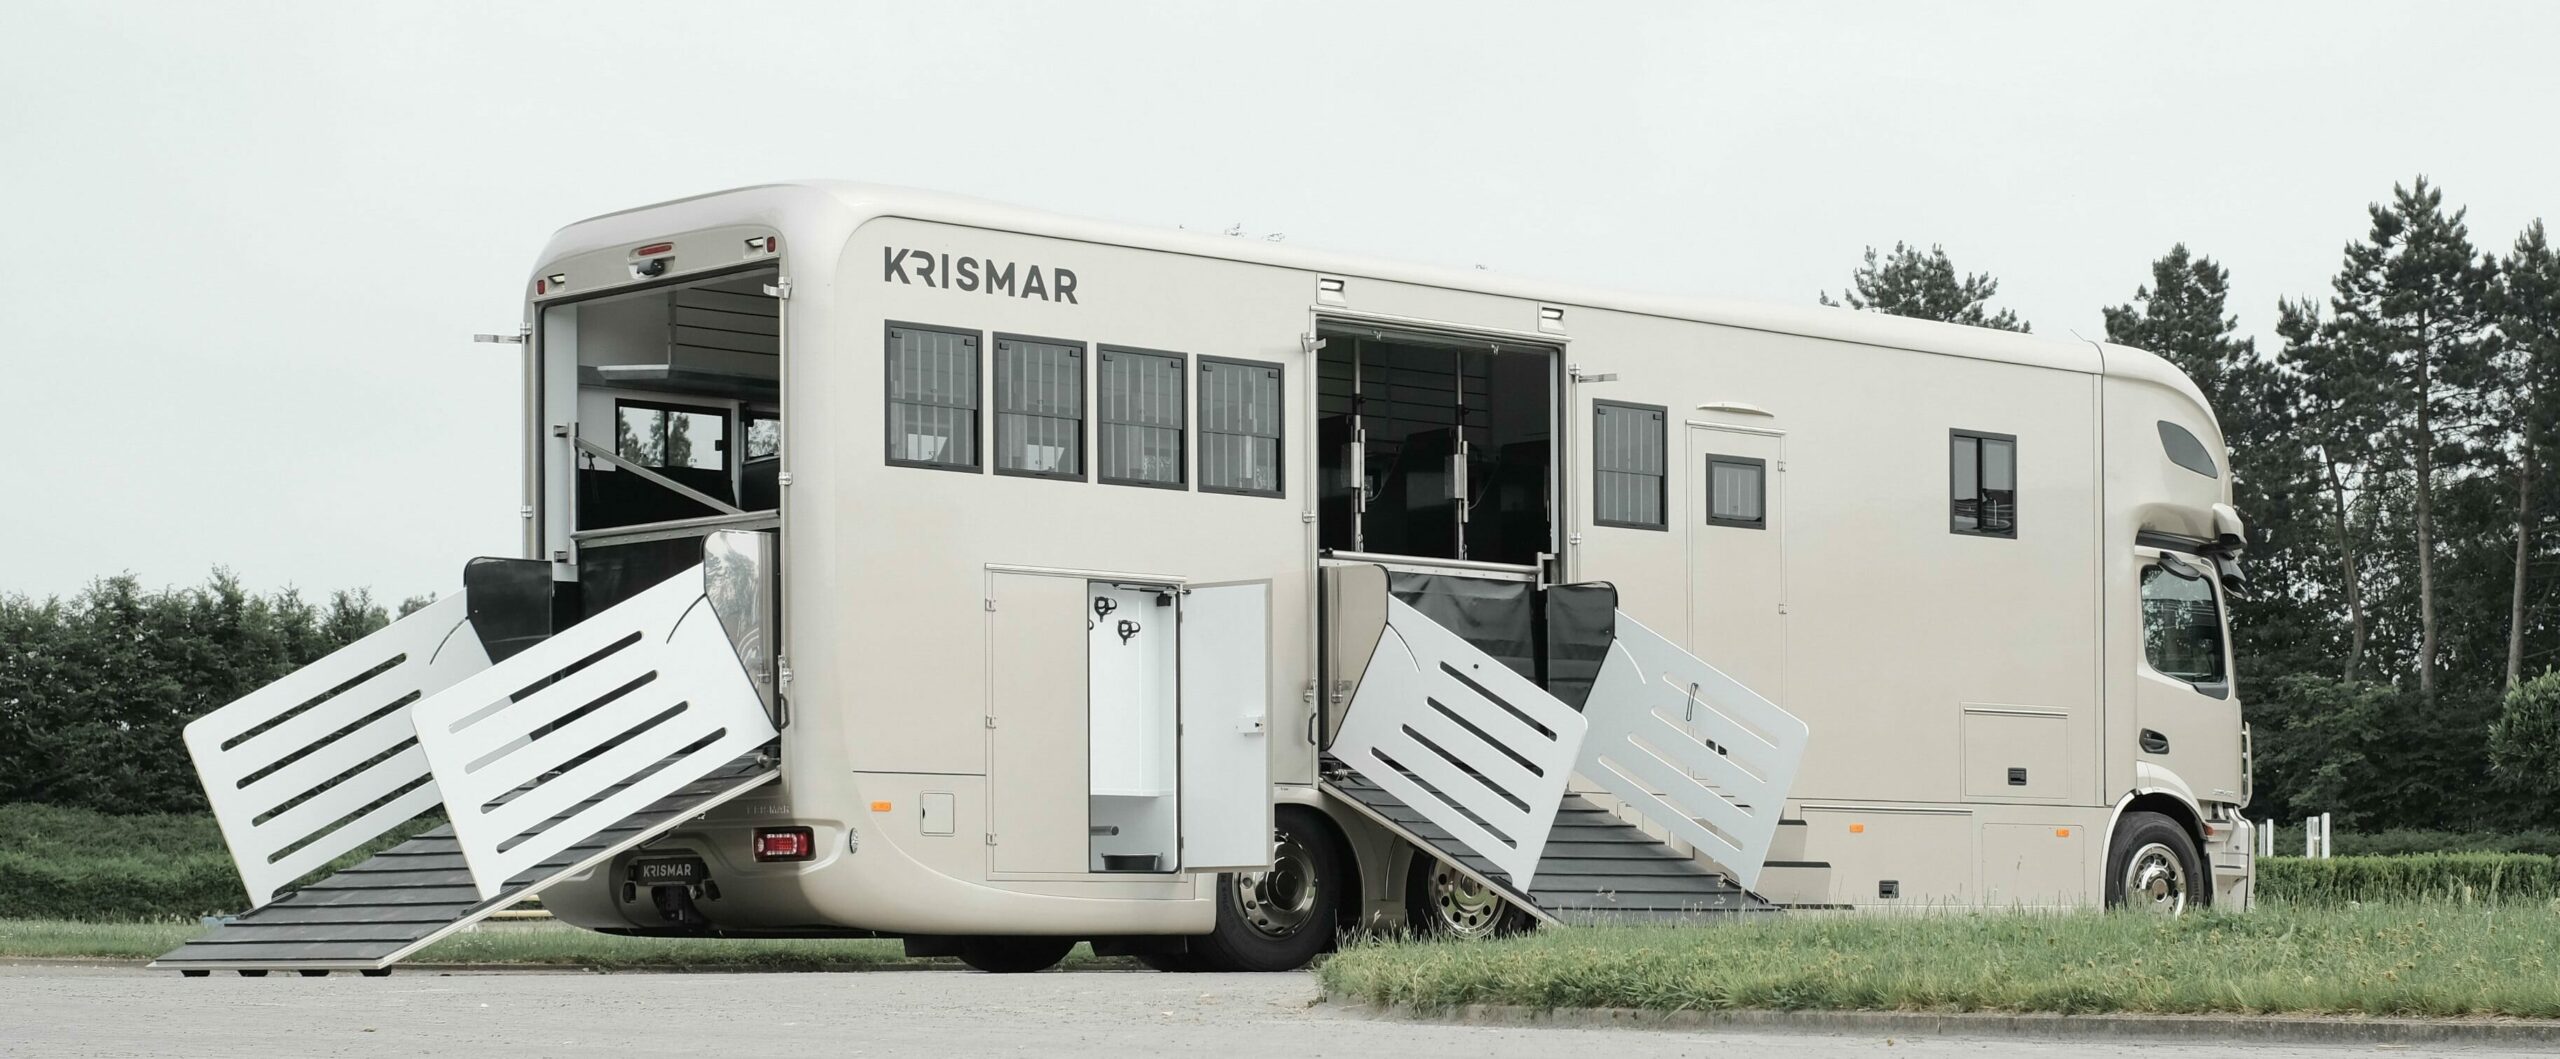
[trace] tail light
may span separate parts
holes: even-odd
[[[760,828],[754,833],[753,854],[755,861],[764,862],[809,860],[814,856],[815,846],[812,829],[808,827]]]

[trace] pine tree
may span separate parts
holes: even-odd
[[[2152,283],[2138,288],[2133,303],[2103,310],[2109,342],[2153,352],[2171,361],[2202,389],[2217,413],[2230,405],[2236,378],[2257,361],[2253,340],[2236,337],[2237,317],[2227,313],[2228,271],[2208,257],[2193,257],[2185,244],[2179,243],[2152,265]]]
[[[2488,286],[2495,270],[2481,261],[2468,236],[2464,209],[2445,213],[2442,192],[2420,176],[2411,187],[2395,186],[2392,202],[2369,205],[2370,232],[2366,240],[2346,246],[2343,269],[2334,282],[2332,333],[2339,352],[2352,371],[2383,383],[2378,391],[2390,415],[2390,450],[2410,471],[2419,624],[2418,681],[2421,694],[2432,699],[2436,688],[2440,637],[2437,612],[2437,532],[2435,508],[2442,475],[2459,472],[2473,457],[2463,448],[2490,370],[2485,332]]]
[[[2010,310],[1988,311],[1987,302],[1997,294],[1998,281],[1987,274],[1964,274],[1961,279],[1941,246],[1933,245],[1927,254],[1898,241],[1890,258],[1880,261],[1876,247],[1866,247],[1863,265],[1853,273],[1853,289],[1842,292],[1842,301],[1834,302],[1826,292],[1819,296],[1820,304],[1874,312],[2018,332],[2030,331],[2029,325]]]
[[[2490,390],[2511,451],[2510,476],[2513,481],[2513,547],[2504,684],[2511,694],[2521,683],[2526,649],[2527,604],[2538,517],[2534,487],[2542,470],[2539,454],[2549,448],[2560,433],[2560,252],[2550,244],[2543,223],[2537,219],[2517,238],[2499,276],[2498,319],[2501,347],[2495,362],[2497,385]]]
[[[2349,630],[2341,678],[2348,681],[2360,680],[2370,640],[2369,612],[2365,598],[2364,541],[2368,535],[2358,529],[2357,509],[2372,475],[2382,417],[2373,379],[2337,353],[2331,328],[2315,300],[2279,300],[2278,332],[2287,342],[2278,360],[2300,384],[2300,443],[2318,469],[2330,539],[2336,551],[2339,568],[2336,584]]]

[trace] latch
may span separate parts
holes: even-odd
[[[783,689],[789,689],[793,680],[793,672],[786,656],[777,654],[776,660],[777,680],[777,687]]]

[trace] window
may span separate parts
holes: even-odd
[[[995,338],[994,393],[996,470],[998,474],[1084,480],[1084,348],[1082,344],[998,334]]]
[[[745,420],[745,458],[750,461],[778,456],[780,445],[780,420],[774,412],[752,410],[747,413]]]
[[[655,469],[671,468],[725,471],[728,463],[725,441],[726,414],[720,410],[632,400],[616,400],[615,454],[639,466]]]
[[[2156,424],[2167,456],[2174,464],[2209,478],[2218,478],[2218,470],[2212,457],[2204,445],[2196,436],[2179,425],[2163,420]]]
[[[1765,494],[1765,461],[1756,458],[1710,455],[1707,462],[1708,525],[1753,529],[1766,529]]]
[[[1593,430],[1594,488],[1594,522],[1600,526],[1666,530],[1666,411],[1665,407],[1595,400]]]
[[[887,334],[887,442],[889,463],[970,471],[979,469],[979,338],[973,334],[891,324]]]
[[[1282,496],[1282,366],[1275,364],[1201,357],[1199,368],[1201,419],[1200,487],[1201,491]]]
[[[2200,686],[2200,690],[2219,696],[2226,685],[2225,655],[2221,615],[2212,582],[2203,570],[2175,556],[2163,555],[2157,564],[2144,566],[2141,576],[2142,627],[2146,662],[2157,673]]]
[[[1179,488],[1186,484],[1185,452],[1186,408],[1182,355],[1103,347],[1100,353],[1097,457],[1100,480],[1107,483]]]
[[[1958,534],[2014,538],[2017,532],[2016,467],[2016,440],[2013,435],[1951,431],[1951,531]]]

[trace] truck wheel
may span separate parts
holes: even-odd
[[[982,972],[998,974],[1027,973],[1042,971],[1058,964],[1072,949],[1076,942],[1074,938],[1035,936],[990,936],[967,938],[959,944],[957,954],[962,963]]]
[[[1319,814],[1300,806],[1280,806],[1275,813],[1273,867],[1263,872],[1222,873],[1219,878],[1215,928],[1211,934],[1193,939],[1189,955],[1197,969],[1215,971],[1274,972],[1300,969],[1329,947],[1335,938],[1345,876],[1340,849],[1331,830]]]
[[[1477,939],[1505,936],[1533,928],[1536,921],[1489,887],[1427,852],[1417,850],[1413,855],[1406,888],[1406,920],[1414,933],[1423,937]]]
[[[2212,889],[2192,837],[2170,817],[2150,812],[2124,813],[2110,842],[2106,880],[2106,905],[2111,908],[2126,908],[2163,915],[2178,915],[2189,908],[2210,905]]]

